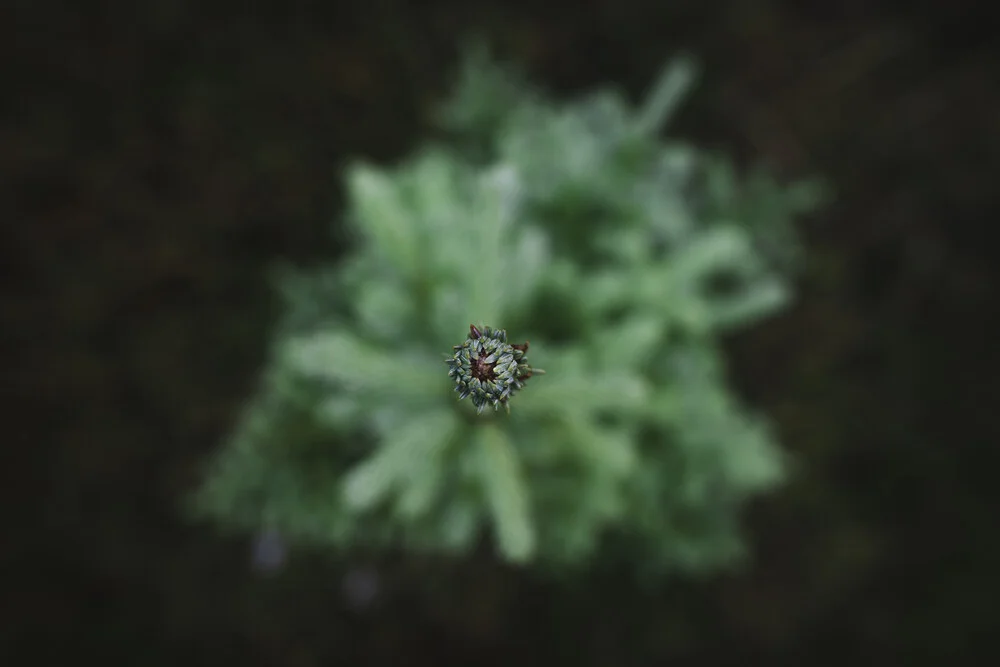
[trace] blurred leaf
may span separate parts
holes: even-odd
[[[524,562],[532,557],[535,547],[535,534],[529,508],[528,492],[518,459],[505,433],[494,427],[485,426],[477,430],[477,438],[474,446],[479,447],[481,462],[480,475],[494,519],[498,545],[504,556],[514,562]]]
[[[373,456],[347,473],[344,482],[344,497],[349,507],[358,510],[367,510],[385,498],[393,487],[403,487],[401,507],[406,515],[418,515],[425,511],[437,490],[439,479],[428,478],[427,472],[438,467],[442,453],[453,437],[458,423],[451,411],[435,410],[427,413],[416,415],[402,427],[388,433],[385,442]]]
[[[303,375],[334,380],[342,383],[351,391],[368,391],[426,402],[432,401],[444,385],[438,365],[431,362],[419,352],[413,351],[402,364],[399,359],[363,342],[357,337],[342,331],[330,331],[292,340],[287,342],[284,350],[287,363]]]
[[[666,326],[662,318],[646,314],[632,316],[616,326],[606,328],[594,339],[608,367],[641,367],[648,363],[657,352],[657,347],[665,343]]]
[[[530,381],[531,401],[522,401],[519,407],[528,414],[558,414],[567,410],[582,410],[620,412],[628,413],[634,411],[648,395],[648,386],[639,376],[628,372],[603,371],[596,369],[591,371],[577,370],[567,367],[565,373],[557,363],[553,368],[546,368],[546,375]]]
[[[394,182],[379,171],[359,164],[348,173],[348,188],[357,213],[357,221],[360,227],[369,237],[379,252],[384,253],[390,263],[407,276],[415,276],[419,269],[419,259],[423,243],[417,232],[419,228],[409,223],[409,203],[403,200]]]
[[[747,288],[739,295],[713,303],[711,318],[714,326],[721,329],[738,325],[743,326],[751,324],[758,319],[772,313],[784,306],[791,298],[790,292],[784,283],[776,280],[758,282]]]
[[[440,517],[440,537],[445,548],[457,552],[463,551],[469,547],[475,539],[480,517],[475,503],[470,498],[460,498],[445,508]]]
[[[626,478],[633,472],[636,464],[636,454],[633,442],[627,433],[598,426],[583,413],[574,413],[560,420],[568,439],[568,443],[578,457],[582,459],[601,477]]]
[[[397,440],[409,443],[409,464],[405,472],[403,486],[398,505],[399,512],[407,518],[419,517],[427,513],[436,499],[443,492],[444,473],[447,463],[444,459],[447,448],[453,444],[459,431],[460,424],[453,411],[439,410],[418,418],[407,424],[406,431],[397,436]]]
[[[530,87],[513,68],[500,66],[492,59],[486,46],[480,43],[466,44],[460,71],[451,97],[442,105],[438,114],[438,121],[441,126],[456,133],[482,141],[490,139],[496,134],[509,114],[531,95]]]
[[[675,60],[666,67],[649,94],[635,121],[636,130],[641,134],[652,135],[661,131],[688,92],[695,79],[697,72],[694,62],[689,58]]]

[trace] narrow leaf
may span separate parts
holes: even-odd
[[[413,223],[409,202],[404,202],[396,186],[388,176],[373,168],[361,165],[352,169],[348,176],[348,187],[359,225],[380,252],[398,269],[410,276],[416,275],[418,268],[419,249],[418,226]]]
[[[506,434],[496,427],[486,426],[479,430],[476,444],[480,449],[480,477],[493,515],[500,552],[509,560],[520,563],[528,561],[534,553],[536,540],[528,503],[528,491],[518,458]]]
[[[696,73],[696,67],[691,60],[685,58],[676,60],[666,68],[653,88],[641,110],[636,121],[637,130],[643,134],[654,134],[662,129],[681,102],[694,81]]]
[[[403,485],[404,489],[423,476],[423,484],[440,476],[440,455],[452,437],[457,424],[452,412],[448,410],[437,410],[409,419],[402,420],[393,428],[387,432],[383,444],[373,456],[350,471],[345,479],[344,498],[350,507],[363,510],[369,508],[387,496],[393,488]],[[411,499],[407,501],[410,511],[421,510],[419,499]],[[438,488],[433,484],[423,492],[432,495]]]
[[[400,355],[407,355],[403,350],[384,350],[372,345],[349,333],[337,330],[329,332],[291,340],[286,344],[285,353],[291,366],[304,375],[335,380],[343,383],[353,390],[371,391],[376,393],[424,401],[437,399],[433,388],[440,386],[444,365],[427,359],[415,352],[404,364],[399,362]]]

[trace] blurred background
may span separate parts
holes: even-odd
[[[85,656],[111,664],[397,665],[632,664],[923,664],[974,658],[991,646],[1000,622],[996,475],[997,271],[986,231],[1000,210],[995,192],[1000,158],[1000,55],[985,5],[963,0],[948,3],[592,0],[570,7],[524,2],[256,2],[6,3],[0,14],[5,79],[0,148],[5,210],[1,241],[5,482],[1,652],[5,664],[51,664]],[[404,561],[348,565],[305,550],[288,554],[268,535],[258,542],[183,521],[179,506],[255,384],[278,305],[264,272],[278,258],[306,266],[338,255],[339,169],[352,157],[387,163],[404,155],[427,134],[432,108],[451,83],[462,39],[480,34],[535,82],[562,96],[614,82],[638,97],[669,57],[684,51],[699,58],[705,74],[672,128],[674,135],[774,166],[787,177],[820,174],[834,187],[836,201],[802,223],[809,255],[795,307],[730,340],[732,378],[748,403],[771,417],[800,471],[781,491],[755,504],[748,522],[753,560],[739,572],[642,588],[624,572],[596,571],[576,582],[551,582],[500,566],[487,553],[447,569],[450,586],[434,588],[441,571]]]

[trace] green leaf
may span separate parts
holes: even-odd
[[[384,442],[374,455],[347,473],[344,484],[344,498],[348,506],[356,510],[367,510],[385,498],[394,487],[402,486],[405,499],[408,486],[411,494],[414,482],[428,484],[429,480],[420,478],[424,476],[440,476],[441,455],[452,439],[458,424],[453,412],[446,409],[439,409],[401,421],[386,433]],[[418,497],[406,499],[404,505],[408,511],[418,514],[427,507],[420,502],[431,500],[438,487],[432,480],[429,487],[417,492]],[[422,491],[424,498],[418,496]]]
[[[720,459],[726,474],[726,482],[734,489],[743,493],[754,492],[769,488],[781,480],[784,474],[785,464],[780,451],[773,446],[766,428],[762,424],[740,419],[734,425],[738,440]]]
[[[514,562],[522,563],[527,561],[533,556],[535,548],[535,536],[533,522],[530,514],[528,497],[529,493],[517,456],[504,432],[493,426],[484,426],[477,430],[475,446],[479,447],[480,463],[479,474],[494,520],[499,548],[504,557]]]
[[[602,316],[608,309],[636,300],[636,279],[629,271],[618,269],[596,271],[583,275],[577,280],[567,286],[569,292],[582,294],[587,296],[582,303],[582,309],[593,317]],[[636,271],[646,277],[648,273]]]
[[[656,352],[658,346],[663,346],[666,327],[662,317],[644,315],[631,317],[616,326],[606,328],[596,337],[597,345],[608,367],[623,367],[632,368],[641,367],[648,363]]]
[[[521,229],[513,247],[507,250],[503,259],[503,267],[504,315],[518,313],[536,292],[542,279],[549,260],[549,244],[547,236],[535,227]]]
[[[662,129],[688,92],[697,74],[694,62],[686,57],[674,61],[667,66],[653,87],[635,121],[636,130],[642,134],[653,135]]]
[[[400,513],[408,519],[425,515],[441,492],[446,463],[445,454],[450,444],[454,442],[459,431],[460,423],[452,410],[442,409],[422,416],[405,425],[404,430],[396,437],[404,442],[409,451],[408,465],[404,471],[402,487],[397,507]]]
[[[414,307],[413,299],[401,289],[399,283],[385,281],[368,281],[356,291],[355,301],[357,317],[364,330],[380,336],[384,339],[397,332],[412,320]]]
[[[283,352],[289,365],[305,376],[334,380],[344,384],[350,391],[364,391],[422,402],[432,402],[438,399],[441,391],[448,383],[442,383],[442,365],[438,359],[430,359],[421,352],[409,351],[404,348],[382,349],[366,343],[356,336],[340,329],[289,340],[285,344]]]
[[[376,247],[389,261],[393,266],[407,276],[415,276],[418,272],[418,263],[422,241],[418,233],[418,227],[413,224],[411,207],[403,199],[396,185],[389,176],[373,168],[359,164],[349,171],[347,178],[349,194],[357,217],[357,222]]]
[[[470,499],[459,497],[452,502],[442,511],[439,522],[440,537],[445,548],[455,552],[460,552],[469,548],[474,540],[480,520],[480,515],[477,505]]]
[[[596,362],[590,366],[581,359],[581,355],[561,355],[546,356],[544,364],[539,360],[538,365],[546,371],[545,375],[531,378],[518,395],[518,410],[532,416],[557,414],[569,411],[577,412],[583,410],[617,411],[626,414],[632,413],[641,406],[649,393],[649,387],[638,371],[633,369],[607,370],[596,365],[600,358],[596,354],[590,356],[587,362]]]
[[[507,236],[514,225],[514,218],[518,205],[518,174],[510,167],[501,167],[482,174],[476,188],[473,208],[469,215],[467,228],[462,233],[469,243],[466,255],[465,277],[468,293],[465,319],[470,322],[497,323],[503,313],[508,249],[510,242]]]
[[[738,295],[720,302],[710,304],[712,324],[718,328],[727,328],[737,326],[748,326],[758,319],[778,310],[791,299],[791,292],[782,280],[768,280],[754,283]]]
[[[577,456],[589,464],[591,468],[598,470],[602,476],[625,477],[632,473],[636,464],[636,452],[632,441],[628,435],[618,430],[603,428],[595,424],[582,413],[577,413],[561,419],[565,434],[569,435],[568,442],[574,449]]]
[[[464,56],[461,69],[451,96],[439,110],[436,119],[443,128],[463,134],[471,134],[473,139],[487,140],[500,130],[513,109],[532,96],[530,87],[517,70],[500,65],[491,57],[488,49],[482,43],[470,43],[463,48]]]
[[[393,449],[386,449],[354,468],[345,475],[343,486],[343,497],[348,508],[357,511],[363,511],[371,508],[387,496],[393,484],[398,473],[398,467],[396,458],[401,452]]]
[[[753,249],[747,234],[735,225],[726,225],[707,230],[693,239],[683,248],[679,250],[671,260],[671,269],[680,284],[689,284],[699,282],[710,273],[734,268],[741,269],[753,256]]]

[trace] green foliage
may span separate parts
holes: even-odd
[[[462,555],[487,534],[510,562],[565,566],[586,564],[611,542],[623,545],[633,561],[656,571],[712,569],[740,555],[738,512],[744,500],[781,480],[782,458],[765,425],[741,407],[727,387],[717,335],[772,313],[789,301],[788,273],[796,254],[791,217],[814,203],[811,184],[782,187],[761,171],[742,183],[730,162],[659,135],[694,77],[690,62],[672,63],[638,110],[609,90],[563,106],[547,100],[480,55],[470,59],[441,119],[451,138],[449,145],[429,145],[394,170],[358,164],[348,172],[349,221],[358,238],[352,255],[327,270],[282,276],[287,309],[262,386],[215,463],[197,501],[203,513],[246,529],[275,528],[289,538],[345,548],[395,548]],[[467,334],[470,323],[504,328],[513,339],[530,339],[533,359],[548,371],[525,386],[509,416],[459,402],[443,360]]]

